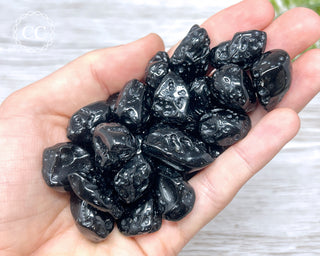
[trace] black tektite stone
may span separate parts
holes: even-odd
[[[214,104],[216,104],[215,100],[211,92],[211,79],[208,77],[199,77],[194,80],[190,85],[190,109],[199,116],[201,116],[207,112],[208,110],[213,108]]]
[[[167,53],[163,51],[159,51],[149,62],[145,71],[145,81],[148,87],[150,87],[154,90],[157,88],[164,76],[168,74],[169,68],[169,57]]]
[[[110,213],[116,220],[122,216],[124,210],[115,192],[111,186],[105,182],[102,176],[96,173],[86,174],[73,173],[68,176],[71,187],[75,195],[85,201],[93,207],[101,211]]]
[[[220,103],[224,105],[228,108],[242,110],[249,112],[254,110],[256,106],[256,96],[253,87],[252,82],[247,73],[242,70],[238,65],[234,64],[227,64],[216,70],[213,75],[212,92],[214,96],[218,99]]]
[[[212,66],[216,68],[220,67],[223,65],[233,63],[238,65],[245,69],[250,68],[257,59],[261,56],[265,49],[266,45],[267,36],[265,32],[256,30],[249,30],[251,31],[240,32],[236,33],[233,37],[231,41],[227,41],[222,43],[211,49],[210,54],[210,61]]]
[[[161,126],[153,130],[146,136],[143,142],[142,148],[144,153],[156,158],[167,164],[180,171],[185,170],[194,170],[202,168],[208,165],[214,160],[207,151],[207,150],[203,142],[194,138],[188,136],[176,128],[172,128],[167,126]]]
[[[115,175],[114,180],[114,187],[121,199],[125,201],[128,204],[132,203],[142,196],[146,190],[149,186],[150,181],[151,167],[145,159],[142,154],[137,154],[126,163],[119,172]]]
[[[173,72],[169,72],[163,79],[154,94],[152,109],[154,116],[158,117],[163,121],[170,123],[183,123],[187,121],[187,115],[189,103],[189,93],[186,86],[185,82],[177,75]]]
[[[124,125],[132,131],[137,131],[148,121],[149,117],[149,113],[145,105],[145,98],[146,86],[142,83],[135,79],[131,80],[124,86],[119,95],[115,107],[115,113],[118,117],[119,122]]]
[[[42,174],[46,184],[56,190],[61,192],[70,190],[70,187],[68,179],[68,174],[76,172],[82,172],[86,173],[91,171],[94,167],[93,166],[92,158],[88,152],[80,147],[70,142],[66,142],[64,143],[60,143],[53,146],[45,149],[43,153],[43,157]]]
[[[183,178],[180,173],[168,167],[164,166],[161,166],[157,169],[158,177],[156,189],[156,193],[158,198],[159,209],[165,219],[172,221],[176,221],[180,220],[188,214],[192,210],[195,200],[195,194],[193,189]]]
[[[73,114],[69,121],[67,129],[67,137],[73,142],[77,144],[84,145],[90,145],[91,147],[92,141],[92,136],[94,127],[101,123],[106,122],[110,117],[110,102],[108,103],[105,101],[99,101],[88,105],[82,108]]]
[[[72,215],[78,228],[83,235],[88,239],[93,242],[99,242],[103,240],[110,234],[114,227],[114,220],[109,214],[100,211],[96,209],[91,206],[86,202],[80,199],[73,194],[71,194],[70,203],[70,207]]]
[[[210,47],[209,49],[210,41],[207,32],[204,28],[200,28],[198,25],[194,25],[190,30],[186,36],[181,42],[176,49],[170,59],[170,65],[173,71],[183,78],[187,82],[191,82],[194,78],[205,75],[208,69],[209,63],[209,59]]]
[[[117,226],[121,233],[127,236],[133,236],[147,233],[151,233],[156,231],[160,229],[162,222],[161,214],[159,212],[156,200],[150,195],[145,198],[140,199],[136,203],[132,205],[128,205],[126,211],[124,215],[121,219],[117,221]]]
[[[260,60],[255,63],[252,68],[251,72],[253,79],[253,83],[259,99],[261,105],[268,111],[272,110],[282,99],[285,94],[289,89],[291,82],[291,71],[292,67],[291,64],[290,57],[286,51],[282,50],[272,50],[263,54]]]
[[[95,157],[97,165],[103,169],[108,170],[119,167],[131,158],[136,153],[137,149],[137,142],[135,138],[126,127],[118,123],[102,123],[96,127],[94,131],[93,142],[93,146],[95,153]]]
[[[199,132],[204,142],[209,144],[213,144],[224,147],[230,146],[245,137],[249,131],[251,127],[251,122],[249,116],[244,112],[237,112],[233,110],[227,109],[215,109],[210,112],[202,116],[200,120]]]

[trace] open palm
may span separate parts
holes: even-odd
[[[69,209],[69,195],[56,192],[46,186],[41,176],[42,154],[44,148],[66,140],[66,128],[69,117],[78,109],[92,102],[106,98],[113,93],[119,91],[126,82],[133,78],[142,78],[146,64],[156,52],[165,49],[161,40],[156,34],[152,34],[135,42],[122,46],[94,51],[79,58],[47,77],[9,96],[0,107],[0,255],[7,255],[155,255],[176,255],[187,242],[207,223],[213,218],[230,202],[242,185],[268,162],[299,130],[299,119],[297,113],[320,91],[320,50],[310,50],[298,58],[293,65],[293,83],[288,93],[276,109],[267,114],[261,107],[250,115],[254,127],[245,139],[237,143],[226,151],[212,164],[189,181],[196,191],[196,201],[193,211],[185,218],[178,222],[163,222],[162,228],[156,233],[129,238],[124,236],[115,228],[105,241],[95,244],[85,239],[76,228]],[[320,17],[308,9],[299,8],[291,10],[273,21],[274,12],[270,3],[266,0],[246,0],[211,17],[202,26],[206,28],[212,41],[211,46],[231,38],[235,32],[253,29],[266,30],[268,37],[267,49],[283,48],[293,58],[320,38]]]

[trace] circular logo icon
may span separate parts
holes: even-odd
[[[54,36],[54,24],[50,18],[46,15],[38,11],[31,11],[26,13],[17,19],[14,28],[13,34],[16,44],[23,48],[25,50],[31,52],[36,52],[45,50],[52,45]]]

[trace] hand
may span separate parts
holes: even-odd
[[[69,209],[69,195],[58,193],[47,187],[41,176],[42,156],[43,149],[59,142],[67,141],[66,130],[68,119],[76,110],[92,102],[106,98],[113,93],[119,91],[125,82],[133,78],[142,79],[146,63],[157,51],[165,49],[161,40],[156,34],[151,34],[135,42],[122,46],[90,52],[74,61],[47,77],[14,93],[4,101],[0,108],[0,245],[0,255],[100,255],[176,255],[182,248],[200,229],[220,212],[232,199],[245,182],[270,161],[285,144],[294,137],[299,128],[299,119],[297,113],[320,91],[320,50],[311,50],[305,53],[293,63],[293,81],[290,90],[276,109],[267,114],[260,106],[251,116],[253,127],[247,137],[228,149],[212,164],[189,181],[196,191],[196,201],[193,211],[184,219],[176,223],[164,221],[161,229],[156,233],[129,238],[121,235],[116,228],[103,243],[95,244],[85,239],[76,228]],[[267,49],[283,48],[293,58],[320,38],[320,17],[309,9],[299,8],[289,11],[274,21],[274,10],[267,0],[246,0],[211,17],[202,26],[206,28],[212,41],[212,46],[231,38],[235,32],[253,29],[265,30],[268,35]]]

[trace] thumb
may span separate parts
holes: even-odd
[[[111,94],[119,91],[126,82],[134,78],[139,79],[143,77],[146,65],[151,58],[159,51],[164,49],[163,41],[157,34],[150,34],[149,35],[131,43],[115,47],[96,50],[88,53],[80,57],[48,76],[16,92],[10,96],[3,102],[1,114],[12,115],[12,111],[18,113],[22,111],[34,111],[34,114],[57,114],[65,116],[70,116],[77,110],[83,106],[95,101],[105,99]],[[12,110],[13,105],[18,107]]]

